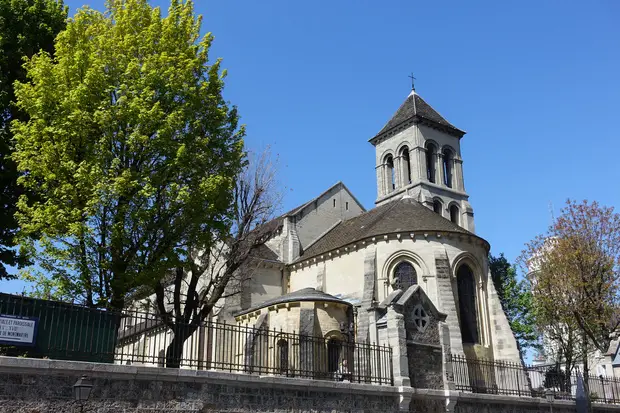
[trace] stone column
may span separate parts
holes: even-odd
[[[318,291],[326,292],[325,291],[325,281],[326,283],[325,274],[325,262],[323,261],[318,264],[317,272],[316,289]]]
[[[300,315],[299,347],[300,355],[300,374],[302,377],[313,378],[315,371],[314,355],[315,351],[314,335],[315,317],[316,313],[314,308],[315,304],[314,302],[301,302]]]
[[[427,181],[426,164],[426,151],[423,147],[417,146],[419,147],[414,148],[415,154],[415,158],[418,162],[412,163],[412,183],[419,180],[422,181]],[[414,170],[416,170],[418,174],[414,174]],[[414,160],[413,156],[411,159]]]
[[[394,162],[395,182],[395,189],[401,188],[404,184],[403,169],[403,161],[402,156],[399,155],[394,158]]]
[[[439,185],[443,185],[444,180],[443,161],[443,155],[439,152],[436,153],[437,157],[435,175],[435,183]]]
[[[448,183],[450,188],[456,189],[457,185],[456,172],[455,167],[455,163],[454,158],[449,158],[447,161],[449,167],[450,173],[449,179]],[[445,163],[445,158],[444,161]]]
[[[477,284],[477,296],[479,304],[478,312],[479,316],[479,324],[480,328],[479,335],[480,343],[484,345],[490,345],[490,327],[488,323],[489,317],[487,297],[485,285],[483,281],[483,274],[480,274],[476,284]]]
[[[465,191],[464,185],[464,181],[462,165],[463,162],[462,159],[455,159],[454,162],[455,173],[457,178],[457,188],[455,189],[458,189],[462,191]]]
[[[359,309],[357,319],[357,332],[356,343],[362,344],[355,347],[355,359],[358,363],[355,367],[360,377],[367,377],[367,382],[371,382],[370,377],[373,375],[371,359],[370,347],[364,345],[364,343],[376,343],[376,331],[373,335],[375,340],[371,340],[370,326],[371,318],[374,314],[372,310],[373,302],[375,295],[376,261],[376,247],[373,245],[368,247],[365,252],[364,265],[364,281],[361,306]]]
[[[358,312],[357,341],[360,342],[367,342],[369,339],[369,311],[371,308],[375,296],[376,264],[376,247],[372,245],[365,250],[364,265],[364,280],[362,301],[360,311]]]
[[[377,166],[376,167],[377,184],[378,198],[379,198],[385,195],[384,178],[384,166],[385,165],[381,164]]]
[[[475,233],[475,229],[474,216],[473,209],[468,201],[463,201],[462,204],[465,216],[467,221],[466,221],[468,225],[463,227],[473,233]]]
[[[440,306],[440,311],[447,315],[446,321],[450,330],[450,342],[451,350],[457,354],[463,354],[463,350],[462,339],[454,294],[449,259],[445,251],[435,251],[435,259],[437,283],[437,288]]]
[[[442,368],[444,387],[445,391],[451,391],[455,390],[454,374],[453,365],[451,359],[451,352],[450,333],[448,325],[444,322],[439,322],[439,333],[440,343],[442,350]]]
[[[387,329],[389,346],[392,348],[392,362],[395,386],[410,386],[410,379],[409,375],[407,351],[406,335],[404,315],[396,311],[393,306],[389,306],[387,316]]]

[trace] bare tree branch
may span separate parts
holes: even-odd
[[[234,186],[234,204],[230,206],[234,219],[225,228],[204,228],[204,231],[210,231],[210,245],[194,246],[190,248],[184,263],[176,272],[168,285],[158,283],[155,289],[157,306],[167,326],[173,330],[174,337],[166,352],[166,362],[169,367],[178,367],[184,342],[210,314],[220,313],[222,306],[222,300],[240,293],[242,285],[251,278],[259,261],[253,257],[253,253],[259,248],[273,235],[262,225],[272,219],[281,200],[276,181],[276,169],[268,149],[259,155],[250,154],[249,161]],[[166,292],[172,287],[172,302],[166,305],[166,300],[171,295]]]

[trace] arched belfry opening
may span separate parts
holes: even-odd
[[[459,209],[457,205],[453,204],[454,205],[451,205],[449,210],[450,212],[450,220],[454,223],[458,225],[460,225],[460,221],[459,217],[460,213]]]
[[[436,198],[433,202],[433,211],[438,214],[443,216],[442,211],[443,207],[441,201],[440,201],[437,199]]]
[[[386,170],[386,179],[388,191],[389,192],[393,191],[396,187],[396,179],[394,165],[394,160],[392,156],[393,155],[388,155],[385,160]]]
[[[443,165],[443,171],[444,185],[452,189],[453,183],[453,153],[450,149],[446,148],[442,151]]]
[[[403,184],[407,185],[412,183],[411,166],[410,152],[408,147],[406,146],[401,149],[400,155],[401,155],[402,170]]]
[[[437,149],[435,145],[429,142],[427,143],[425,148],[426,152],[426,170],[427,180],[432,183],[436,183],[436,168],[435,161],[436,157]]]

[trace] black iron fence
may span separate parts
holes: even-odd
[[[577,392],[577,378],[581,371],[576,367],[569,373],[560,365],[550,365],[524,366],[519,363],[503,361],[494,361],[457,355],[452,355],[451,359],[455,385],[457,390],[480,393],[537,397],[546,397],[549,392],[555,399],[575,400]],[[588,375],[583,378],[591,400],[597,402],[616,404],[620,403],[620,379],[601,375]]]
[[[0,345],[0,354],[5,355],[114,363],[118,364],[223,371],[378,384],[393,385],[392,352],[390,347],[355,342],[345,333],[326,337],[301,335],[296,332],[214,322],[203,322],[197,325],[186,323],[166,323],[159,314],[139,311],[124,311],[120,313],[88,309],[83,307],[41,300],[34,306],[25,304],[29,299],[1,294],[0,299],[0,315],[33,317],[39,320],[36,346]],[[42,331],[51,338],[38,342]]]

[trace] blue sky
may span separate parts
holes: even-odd
[[[496,1],[293,1],[199,0],[196,9],[204,16],[203,29],[216,35],[211,57],[223,57],[223,66],[229,70],[225,97],[238,107],[248,132],[247,144],[254,149],[270,144],[280,158],[281,181],[286,190],[283,211],[305,202],[341,179],[368,209],[373,206],[376,194],[373,147],[367,142],[388,121],[410,91],[409,72],[415,72],[417,92],[453,124],[468,132],[462,140],[465,182],[475,212],[476,232],[491,243],[493,253],[504,252],[511,261],[518,255],[526,242],[545,229],[551,220],[550,204],[557,212],[567,198],[596,200],[611,207],[620,204],[619,142],[615,122],[620,111],[620,53],[617,45],[620,38],[620,3],[613,0],[500,2]],[[68,0],[71,16],[86,0]],[[21,289],[17,282],[3,283],[2,291]],[[103,0],[88,1],[89,6],[102,10]],[[167,5],[166,1],[153,1],[153,5]]]

